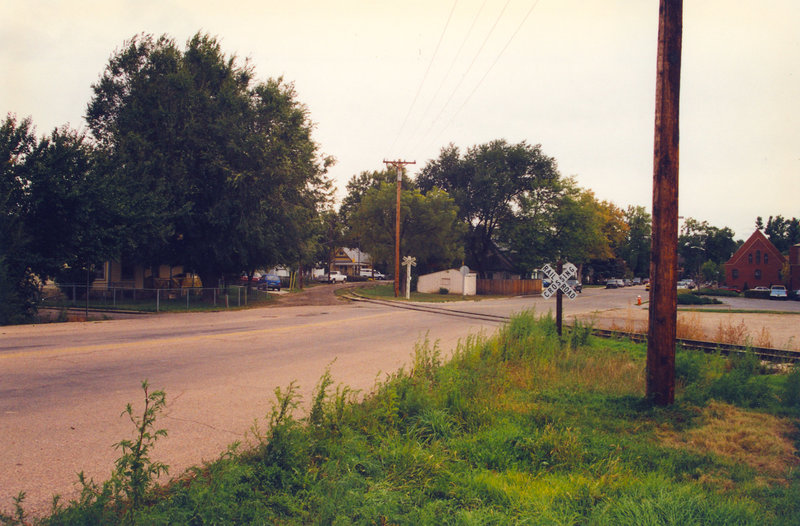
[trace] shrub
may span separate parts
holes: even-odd
[[[444,295],[450,294],[449,293],[449,289],[442,287],[440,287],[439,290],[439,294]]]
[[[732,290],[725,289],[703,288],[692,291],[691,293],[695,295],[715,296],[732,297],[739,297],[740,294]]]
[[[683,293],[677,295],[677,303],[683,305],[698,305],[717,304],[721,304],[722,302],[715,298],[711,298],[703,296],[698,295],[693,293]]]
[[[744,290],[744,297],[748,298],[759,299],[769,299],[770,295],[770,291],[758,290]]]

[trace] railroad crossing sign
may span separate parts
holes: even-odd
[[[571,263],[567,263],[563,265],[563,272],[559,275],[549,264],[545,264],[542,269],[544,273],[550,280],[550,285],[542,293],[543,298],[549,298],[560,289],[565,295],[571,299],[576,299],[577,293],[566,281],[577,273],[577,267]]]

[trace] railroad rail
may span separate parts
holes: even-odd
[[[779,349],[686,339],[678,338],[675,343],[681,348],[725,355],[752,353],[764,361],[777,362],[800,362],[800,351]],[[403,303],[395,301],[374,299],[351,293],[344,297],[349,300],[378,304],[398,308],[451,316],[503,323],[510,321],[510,316],[505,316],[481,313],[452,309],[445,309],[432,305],[413,303]],[[647,334],[592,328],[592,334],[599,337],[620,339],[625,338],[639,343],[646,342]],[[568,329],[571,325],[564,324]]]

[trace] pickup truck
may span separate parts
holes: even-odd
[[[327,281],[329,283],[335,283],[337,282],[342,283],[346,281],[347,277],[346,275],[338,271],[334,271],[329,274]]]

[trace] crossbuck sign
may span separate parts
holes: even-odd
[[[545,264],[542,269],[543,273],[550,279],[550,285],[542,293],[543,298],[549,298],[560,289],[565,295],[571,299],[575,299],[577,292],[566,282],[577,273],[577,267],[571,263],[566,263],[563,267],[563,272],[559,275],[549,264]]]

